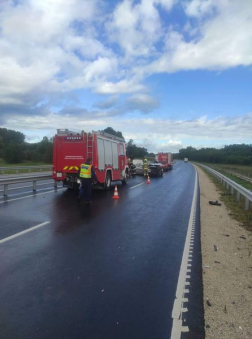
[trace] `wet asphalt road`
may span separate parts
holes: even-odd
[[[94,191],[91,205],[77,204],[76,193],[61,188],[55,191],[50,187],[34,194],[29,192],[11,194],[6,198],[0,198],[0,211],[1,217],[0,240],[48,221],[44,226],[0,244],[0,338],[73,338],[98,339],[103,338],[116,339],[170,339],[172,324],[171,316],[192,201],[195,178],[195,171],[192,165],[178,162],[172,171],[164,174],[163,178],[151,178],[151,184],[147,185],[143,177],[139,176],[130,179],[125,187],[118,182],[119,200],[112,199],[113,191]],[[191,283],[195,286],[187,318],[187,324],[192,330],[183,338],[204,338],[202,330],[203,322],[200,277],[201,270],[200,247],[198,240],[194,261],[195,267]]]

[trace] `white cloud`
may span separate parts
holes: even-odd
[[[162,28],[161,21],[158,10],[155,5],[160,5],[167,10],[170,10],[175,1],[171,0],[143,0],[138,3],[135,3],[131,0],[125,0],[119,3],[112,15],[111,21],[107,25],[108,32],[110,40],[119,44],[123,52],[128,56],[135,56],[148,57],[150,53],[156,53],[155,43],[157,43],[162,35]]]
[[[140,84],[136,81],[133,79],[129,80],[123,80],[113,83],[114,82],[105,81],[97,84],[95,89],[97,93],[104,94],[113,94],[126,93],[130,93],[143,91],[147,88],[145,86]]]
[[[194,0],[185,4],[185,11],[188,16],[196,17],[200,17],[205,15],[206,14],[212,14],[213,10],[219,5],[217,4],[221,2],[220,0]]]
[[[231,140],[251,140],[251,115],[228,119],[220,118],[211,120],[206,117],[196,120],[139,119],[131,120],[119,120],[128,110],[148,113],[159,106],[155,93],[149,96],[150,91],[144,81],[147,76],[161,72],[174,72],[184,70],[220,70],[238,66],[248,66],[252,64],[252,8],[250,0],[196,0],[180,2],[176,0],[121,0],[115,8],[109,7],[108,2],[99,0],[21,0],[16,3],[12,1],[0,2],[0,87],[1,121],[7,128],[24,130],[73,127],[80,124],[79,117],[83,117],[82,129],[86,126],[103,128],[111,125],[137,140],[152,140],[159,145],[163,144],[176,147],[187,138],[194,140],[220,140],[224,138]],[[76,89],[91,89],[95,94],[96,106],[104,111],[89,111],[82,107],[73,107],[67,101]],[[171,25],[168,20],[170,12],[176,5],[184,8],[187,24],[182,27],[180,22],[176,25]],[[98,94],[113,95],[102,103],[98,98]],[[62,112],[62,118],[50,112],[56,108]],[[121,94],[130,95],[122,106]],[[39,103],[51,103],[40,109]],[[87,107],[92,107],[93,102],[88,102]],[[79,105],[80,100],[76,99],[75,105]]]
[[[166,41],[167,53],[163,54],[158,60],[154,61],[150,68],[146,67],[145,70],[150,73],[161,72],[173,72],[181,70],[216,69],[225,69],[241,65],[247,66],[252,64],[252,19],[251,21],[252,9],[251,2],[246,0],[236,1],[227,0],[223,1],[207,1],[193,0],[186,9],[186,12],[191,15],[200,16],[207,13],[215,7],[218,8],[218,13],[208,19],[198,22],[197,28],[199,35],[191,41],[186,41],[183,35],[172,28],[169,29]]]
[[[118,95],[112,95],[114,96],[110,96],[107,100],[101,101],[95,103],[94,106],[99,108],[102,109],[108,109],[116,105],[117,101],[118,101],[119,97]]]
[[[43,116],[34,114],[33,116],[15,115],[7,116],[1,125],[6,128],[17,130],[26,134],[33,133],[34,129],[40,134],[47,130],[50,136],[54,135],[57,128],[68,128],[72,130],[84,130],[88,131],[102,129],[110,126],[122,132],[126,140],[133,139],[137,145],[145,147],[148,143],[149,151],[163,151],[171,149],[177,150],[185,146],[194,145],[215,144],[215,147],[223,145],[224,139],[227,144],[242,143],[251,143],[252,117],[252,113],[235,117],[219,117],[212,120],[205,116],[197,119],[189,120],[154,119],[148,118],[136,119],[115,119],[112,112],[107,114],[97,111],[77,110],[69,108],[64,110],[59,114],[48,113]]]
[[[159,105],[156,99],[147,95],[143,94],[135,94],[127,99],[126,102],[127,109],[132,111],[137,110],[138,110],[144,113],[148,113],[152,111],[158,107]]]
[[[144,76],[161,72],[173,72],[183,70],[210,69],[224,69],[241,65],[246,66],[252,64],[252,10],[250,1],[246,0],[235,1],[231,0],[195,0],[185,3],[185,12],[189,19],[193,17],[197,23],[197,31],[194,23],[189,21],[183,30],[177,31],[161,18],[161,10],[170,11],[177,2],[176,0],[143,0],[136,2],[129,0],[121,1],[110,15],[104,15],[104,2],[99,0],[24,0],[15,5],[11,2],[0,2],[0,63],[1,67],[0,88],[0,103],[15,103],[24,101],[24,96],[34,96],[35,91],[41,97],[55,93],[67,92],[82,88],[89,88],[100,94],[144,93],[146,88],[143,84]],[[106,39],[121,47],[121,52],[114,46],[110,45]],[[183,33],[192,36],[190,40],[184,38]]]

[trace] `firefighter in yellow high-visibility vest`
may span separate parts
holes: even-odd
[[[148,160],[146,159],[144,159],[143,166],[144,172],[144,176],[148,176]]]
[[[92,180],[97,181],[97,177],[95,173],[94,168],[91,163],[91,159],[89,158],[88,158],[85,163],[84,163],[80,165],[79,176],[81,180],[81,187],[79,191],[78,199],[78,203],[79,203],[82,196],[83,196],[86,202],[87,203],[91,203],[92,185]]]

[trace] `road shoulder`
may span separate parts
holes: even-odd
[[[199,176],[201,220],[201,233],[203,276],[203,294],[205,317],[205,326],[206,338],[239,339],[239,338],[246,339],[252,338],[252,266],[251,243],[251,233],[241,227],[239,223],[230,217],[229,211],[221,201],[221,206],[214,205],[210,205],[208,201],[220,201],[220,195],[216,187],[210,180],[208,176],[196,165]]]

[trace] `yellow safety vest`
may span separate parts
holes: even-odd
[[[90,164],[91,165],[87,164],[83,164],[81,165],[80,176],[82,178],[91,179],[92,177],[91,169],[92,165]]]
[[[144,169],[148,169],[148,163],[146,162],[144,162],[143,167]]]

